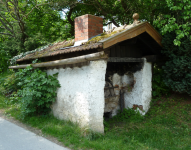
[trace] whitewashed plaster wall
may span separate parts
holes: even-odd
[[[147,112],[150,106],[150,102],[152,97],[152,64],[146,61],[146,59],[144,59],[144,63],[143,68],[139,71],[138,71],[133,74],[134,76],[135,83],[133,88],[131,92],[126,91],[124,94],[125,106],[125,108],[133,108],[133,105],[142,105],[143,107],[143,111],[139,111],[144,115]],[[126,75],[122,76],[122,82],[123,86],[128,84],[129,83],[134,81],[132,81],[133,79],[131,78],[127,76],[129,75]]]
[[[73,122],[78,123],[81,127],[86,128],[86,127],[98,132],[104,132],[103,120],[104,106],[104,95],[105,77],[106,71],[107,61],[103,60],[98,60],[96,61],[91,61],[88,66],[70,68],[60,69],[47,70],[47,73],[50,75],[58,73],[58,79],[61,85],[57,92],[57,97],[56,101],[52,106],[52,111],[54,116],[60,119],[69,120]]]

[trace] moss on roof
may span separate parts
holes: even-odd
[[[102,40],[110,37],[124,30],[124,29],[116,31],[112,32],[107,32],[109,33],[105,32],[107,33],[103,33],[99,36],[97,36],[93,38],[87,42],[86,42],[82,44],[87,45],[92,43],[96,43]]]
[[[52,44],[49,44],[45,46],[38,48],[34,50],[19,54],[20,55],[15,56],[10,60],[11,64],[15,64],[15,63],[17,60],[28,59],[26,58],[30,59],[31,57],[36,58],[41,57],[49,53],[57,50],[61,48],[72,46],[74,45],[75,41],[76,40],[72,39],[68,41],[57,42]]]
[[[15,64],[16,61],[20,61],[34,59],[42,57],[51,56],[52,56],[53,53],[58,53],[56,52],[62,53],[60,49],[65,47],[69,47],[74,45],[75,41],[76,40],[72,39],[68,41],[64,41],[51,44],[46,45],[46,46],[35,49],[35,50],[24,53],[19,54],[21,55],[16,56],[11,59],[11,64]],[[90,49],[92,45],[95,49],[96,46],[91,44],[93,44],[96,43],[104,39],[106,39],[124,30],[125,30],[126,26],[121,26],[121,27],[114,29],[116,30],[111,30],[107,32],[103,33],[99,36],[97,36],[88,41],[84,43],[81,44],[85,46],[83,46],[82,49],[87,49],[87,48],[90,44],[91,46],[89,47]],[[83,48],[84,47],[86,48]]]

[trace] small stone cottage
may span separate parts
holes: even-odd
[[[152,62],[156,61],[160,57],[161,43],[161,35],[147,22],[142,22],[138,21],[139,15],[134,13],[133,17],[134,21],[133,24],[122,26],[103,33],[103,19],[99,17],[87,14],[76,18],[75,21],[75,40],[65,41],[60,42],[14,57],[18,65],[8,67],[12,69],[24,68],[37,58],[41,60],[42,63],[32,64],[33,67],[43,67],[47,68],[47,73],[51,75],[57,73],[58,73],[58,79],[61,85],[57,92],[57,97],[56,101],[52,106],[52,111],[54,116],[60,119],[69,120],[78,123],[81,127],[86,128],[86,127],[98,132],[104,132],[103,120],[104,116],[110,117],[114,116],[125,108],[132,108],[137,109],[144,115],[148,110],[150,105],[152,88]]]

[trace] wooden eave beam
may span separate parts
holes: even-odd
[[[117,57],[109,57],[108,60],[108,62],[143,62],[144,60],[144,58],[135,58],[123,57],[125,58]]]
[[[147,59],[147,62],[157,62],[166,61],[167,59],[167,58],[161,55],[150,55],[142,57]]]
[[[162,36],[147,22],[143,22],[145,23],[141,23],[138,25],[129,29],[128,29],[116,34],[116,35],[110,37],[110,38],[100,41],[102,44],[103,42],[103,49],[107,48],[113,45],[126,40],[129,39],[131,39],[145,32],[147,32],[162,48],[161,39],[162,41]]]
[[[54,61],[45,62],[33,64],[29,64],[16,66],[10,66],[9,69],[17,69],[26,68],[28,66],[33,65],[31,66],[35,68],[44,67],[55,67],[63,65],[69,65],[79,63],[90,61],[92,61],[102,59],[107,59],[108,57],[107,53],[106,55],[103,51],[101,52],[95,53],[81,56],[65,59],[58,60]]]

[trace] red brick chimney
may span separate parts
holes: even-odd
[[[97,35],[103,33],[103,18],[87,14],[86,15],[80,16],[76,18],[75,19],[75,42],[81,41],[85,41],[92,37]]]

